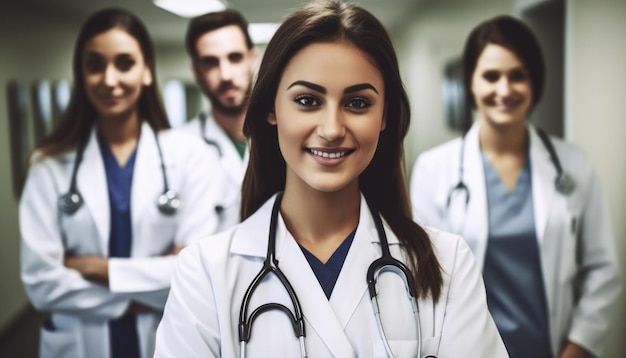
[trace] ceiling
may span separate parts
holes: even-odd
[[[184,35],[188,20],[168,12],[154,5],[151,0],[24,0],[4,1],[0,8],[33,11],[59,17],[80,23],[91,14],[102,8],[110,6],[124,7],[139,16],[146,24],[155,42],[160,43],[180,42]],[[228,0],[226,5],[242,12],[249,22],[278,22],[293,9],[307,0]],[[417,8],[426,0],[358,0],[358,2],[378,17],[384,25],[390,29],[416,12]]]

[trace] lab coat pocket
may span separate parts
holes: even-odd
[[[394,357],[400,357],[413,358],[418,357],[418,345],[417,340],[389,340],[388,342]],[[374,353],[374,357],[381,358],[385,358],[389,357],[386,351],[385,346],[383,341],[379,340],[375,340],[373,349]]]
[[[50,318],[48,318],[42,325],[40,333],[40,342],[39,347],[40,353],[39,358],[69,358],[82,357],[83,355],[81,351],[81,343],[78,329],[73,327],[64,329],[54,326]]]

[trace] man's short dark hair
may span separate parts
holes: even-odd
[[[186,35],[185,44],[187,51],[192,58],[196,58],[197,54],[196,43],[199,38],[206,33],[215,30],[231,25],[237,25],[245,36],[248,49],[253,48],[253,43],[248,31],[248,22],[239,11],[232,9],[227,9],[222,11],[209,13],[193,18],[189,23]]]

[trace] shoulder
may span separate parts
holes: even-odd
[[[462,142],[462,138],[457,138],[438,145],[421,153],[416,159],[415,168],[420,167],[438,167],[448,163],[450,158],[455,158],[460,157],[460,153]],[[447,158],[448,160],[442,161],[443,158]]]
[[[210,158],[210,160],[219,161],[215,153],[208,148],[200,137],[184,130],[176,129],[167,129],[158,132],[159,141],[165,156],[170,157],[174,157],[174,161],[181,162],[192,160],[195,158]]]
[[[565,164],[578,164],[578,166],[582,165],[586,166],[590,165],[586,151],[581,147],[577,145],[563,140],[559,138],[554,137],[550,137],[551,142],[559,156],[559,160],[560,160]]]
[[[459,267],[470,265],[471,266],[475,266],[475,260],[469,247],[465,241],[461,236],[437,229],[426,225],[424,228],[428,234],[442,269],[445,274],[450,275],[459,269]]]
[[[231,244],[240,223],[232,226],[225,230],[215,234],[197,240],[181,251],[179,259],[189,262],[196,262],[197,264],[207,268],[214,266],[221,262],[225,262],[228,258]]]
[[[41,151],[35,150],[30,156],[28,160],[28,173],[29,177],[31,174],[43,171],[63,168],[69,165],[73,165],[76,157],[76,150],[72,150],[68,151],[56,156],[48,156],[42,153]]]

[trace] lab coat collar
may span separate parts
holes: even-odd
[[[141,127],[141,131],[136,151],[135,164],[132,181],[131,192],[131,217],[134,237],[140,234],[136,230],[140,228],[140,223],[144,214],[149,210],[156,208],[158,196],[163,192],[164,186],[161,164],[155,133],[148,123],[144,121]],[[167,152],[162,148],[163,154],[163,164],[167,173],[172,171],[170,166],[174,165],[168,159]]]
[[[243,158],[241,158],[231,139],[224,129],[218,124],[212,115],[205,113],[200,113],[201,118],[199,119],[205,118],[205,125],[203,137],[213,141],[218,145],[221,152],[220,161],[223,167],[232,181],[236,183],[242,183],[249,160],[249,150],[246,150]]]
[[[269,225],[272,208],[276,199],[277,193],[270,197],[258,210],[239,225],[236,231],[231,248],[232,253],[245,256],[261,257],[265,257],[267,253],[267,247],[269,236]],[[378,235],[366,201],[361,193],[361,203],[359,223],[355,237],[362,235],[368,238],[370,243],[379,243]],[[389,245],[398,244],[398,239],[393,235],[387,234]],[[284,225],[284,221],[279,213],[277,229]],[[279,252],[279,246],[280,241],[277,234],[277,256]],[[386,224],[383,219],[384,227]]]
[[[528,123],[528,128],[530,136],[530,152],[533,201],[536,234],[539,242],[541,242],[545,236],[546,229],[552,204],[555,197],[556,191],[554,183],[557,173],[555,168],[551,160],[549,152],[541,140],[536,129],[532,124]]]
[[[104,165],[97,138],[96,126],[94,125],[89,136],[86,146],[83,153],[83,158],[77,173],[77,187],[82,196],[86,206],[94,220],[99,236],[99,246],[103,255],[108,255],[108,243],[110,232],[110,209],[105,171]]]
[[[464,180],[469,189],[471,197],[467,211],[468,215],[454,215],[464,218],[464,227],[461,232],[464,237],[476,237],[480,246],[475,252],[477,261],[482,267],[488,238],[488,213],[486,187],[484,173],[484,167],[481,155],[479,136],[480,123],[476,121],[465,137]],[[540,243],[544,238],[553,200],[556,192],[553,181],[557,175],[548,151],[537,134],[536,129],[532,124],[527,123],[530,139],[531,180],[532,184],[534,217],[537,239]]]
[[[457,217],[463,218],[463,228],[460,232],[467,237],[476,237],[486,248],[486,243],[488,236],[488,214],[487,197],[484,173],[484,167],[481,154],[479,135],[480,125],[477,120],[466,135],[464,141],[463,180],[469,190],[470,199],[466,210],[465,203],[460,203],[464,206],[458,210],[463,210],[463,214],[455,215]],[[479,250],[476,256],[477,261],[482,266],[484,259],[484,250]],[[471,213],[471,217],[468,217],[467,213]]]
[[[279,262],[279,266],[292,285],[299,298],[307,324],[307,330],[312,329],[320,336],[334,356],[345,357],[355,357],[355,352],[344,330],[359,303],[367,293],[366,273],[371,262],[380,257],[379,240],[375,225],[364,197],[361,194],[361,203],[359,223],[352,246],[349,251],[329,302],[326,297],[298,244],[287,230],[282,217],[278,217],[276,236],[276,256]],[[241,224],[235,235],[231,249],[234,254],[262,257],[266,257],[271,212],[276,195],[269,200],[254,214]],[[388,233],[389,245],[399,244],[396,236]]]
[[[103,160],[98,143],[96,125],[92,130],[83,154],[83,159],[77,174],[77,186],[93,218],[99,234],[99,246],[103,255],[108,256],[108,245],[110,233],[110,206],[108,194],[108,188]],[[147,210],[149,205],[156,205],[157,197],[154,193],[161,193],[163,186],[163,179],[154,177],[154,173],[161,173],[159,156],[154,134],[148,123],[144,122],[141,128],[140,138],[138,142],[131,189],[131,216],[133,232],[133,236],[139,235],[135,230],[139,229],[142,216]],[[172,165],[167,165],[167,157],[164,152],[164,158],[167,168]]]

